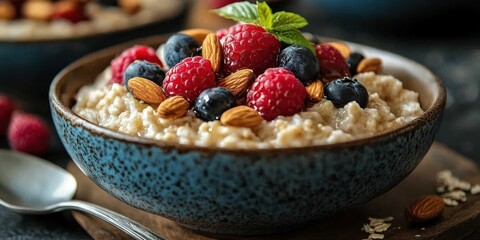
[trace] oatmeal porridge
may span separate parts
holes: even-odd
[[[153,107],[136,99],[120,84],[108,85],[110,71],[105,71],[99,78],[94,85],[83,87],[78,94],[74,110],[77,114],[91,122],[110,129],[127,134],[150,138],[169,143],[176,143],[201,146],[213,146],[227,148],[277,148],[337,143],[374,135],[400,127],[411,121],[423,113],[419,103],[417,93],[403,88],[402,82],[389,75],[376,75],[372,72],[362,73],[354,77],[368,89],[369,99],[366,109],[362,109],[356,102],[350,102],[342,108],[336,108],[331,101],[325,99],[301,112],[292,116],[286,117],[281,116],[271,121],[264,121],[256,129],[237,127],[223,126],[218,120],[205,122],[195,117],[194,113],[189,111],[186,116],[176,119],[162,119]]]

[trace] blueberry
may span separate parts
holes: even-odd
[[[368,102],[369,96],[367,91],[365,87],[355,79],[353,80],[349,78],[341,78],[330,82],[325,86],[324,93],[327,99],[331,101],[338,108],[344,107],[347,104],[352,101],[356,101],[360,106],[361,108],[365,108]]]
[[[296,45],[291,45],[280,52],[279,57],[279,66],[284,68],[294,73],[295,76],[306,86],[308,85],[317,79],[319,71],[319,65],[317,59],[313,53],[308,49],[302,46]]]
[[[347,64],[349,68],[350,75],[353,76],[357,74],[357,68],[360,61],[364,59],[364,57],[361,53],[355,52],[354,52],[350,54],[350,55],[347,59]]]
[[[190,36],[183,34],[174,34],[169,38],[165,44],[164,51],[166,64],[170,67],[174,66],[185,58],[194,56],[197,54],[197,50],[200,46],[196,40]]]
[[[128,89],[128,80],[129,80],[134,77],[140,77],[148,79],[152,81],[161,86],[165,77],[165,72],[161,69],[159,65],[143,60],[137,60],[130,64],[126,69],[124,73],[123,80],[125,84],[125,85]]]
[[[211,88],[204,91],[200,94],[195,103],[193,110],[197,117],[205,121],[211,121],[220,119],[222,113],[231,108],[236,107],[236,99],[234,95],[230,91],[225,88],[219,87],[214,87],[216,88]]]

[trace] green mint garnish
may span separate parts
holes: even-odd
[[[309,25],[306,19],[297,14],[283,11],[272,13],[272,9],[264,2],[257,2],[257,5],[246,1],[244,2],[237,2],[223,7],[219,9],[213,10],[220,16],[240,22],[256,24],[263,27],[267,31],[271,33],[279,40],[288,44],[300,45],[310,49],[315,55],[315,51],[312,45],[301,33],[298,29]]]
[[[257,12],[257,6],[254,4],[247,2],[236,2],[223,7],[219,9],[214,10],[214,12],[223,17],[239,22],[258,24],[258,22],[259,16]]]

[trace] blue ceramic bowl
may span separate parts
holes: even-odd
[[[231,150],[170,144],[120,133],[92,124],[74,113],[71,108],[74,103],[74,95],[81,86],[92,82],[118,52],[133,44],[129,43],[92,54],[77,61],[59,73],[51,85],[50,91],[51,111],[57,131],[66,149],[80,169],[98,185],[115,197],[137,208],[169,218],[188,228],[216,234],[266,234],[291,230],[336,213],[362,204],[386,192],[405,178],[419,163],[431,145],[439,127],[445,104],[445,86],[429,70],[414,62],[394,54],[365,46],[351,44],[368,55],[383,58],[384,71],[402,79],[406,87],[420,93],[420,102],[426,113],[402,128],[376,136],[349,142],[329,145],[261,150]],[[165,41],[168,36],[158,36],[135,41],[156,46]]]

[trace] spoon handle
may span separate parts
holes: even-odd
[[[63,202],[57,205],[58,208],[79,210],[90,214],[99,218],[112,225],[116,227],[135,239],[144,240],[156,239],[160,240],[164,240],[166,239],[156,233],[137,222],[125,216],[119,214],[103,207],[90,203],[82,201],[76,200],[70,200],[72,201]]]

